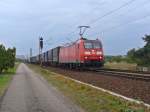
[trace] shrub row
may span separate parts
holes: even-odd
[[[5,46],[1,45],[0,46],[0,75],[3,71],[4,70],[8,70],[6,69],[14,67],[15,63],[16,49],[17,48],[11,48],[13,49],[10,48],[6,49]]]

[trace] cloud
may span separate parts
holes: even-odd
[[[49,41],[52,45],[46,45],[45,50],[46,50],[66,42],[69,42],[67,38],[70,38],[71,40],[75,40],[80,37],[78,35],[79,30],[77,28],[78,25],[86,25],[89,21],[94,20],[99,17],[112,10],[127,2],[126,0],[111,0],[107,1],[103,0],[77,0],[73,1],[69,0],[11,0],[0,0],[0,42],[4,44],[9,47],[16,46],[17,50],[17,54],[22,54],[26,55],[29,54],[29,49],[33,47],[33,54],[38,54],[38,40],[39,36],[43,36],[45,41],[50,38],[54,38]],[[106,54],[125,54],[128,49],[135,47],[139,47],[142,41],[141,38],[145,33],[150,33],[148,32],[149,24],[148,26],[149,18],[140,21],[117,28],[111,29],[112,28],[121,24],[125,24],[129,22],[129,21],[133,21],[144,16],[149,14],[150,10],[149,8],[150,4],[144,0],[142,1],[136,1],[128,6],[102,19],[91,25],[91,29],[87,32],[90,39],[94,39],[99,36],[102,40],[104,44]],[[110,29],[108,31],[102,32],[106,29]]]

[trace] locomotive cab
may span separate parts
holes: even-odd
[[[83,61],[85,66],[95,67],[99,67],[103,66],[104,62],[104,58],[102,45],[100,40],[96,39],[97,40],[93,40],[81,39],[81,44],[82,42],[81,46],[82,45],[81,49],[83,54],[82,53],[81,57]]]

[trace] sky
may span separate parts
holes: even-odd
[[[98,38],[102,41],[104,49],[104,53],[107,55],[123,55],[127,53],[127,51],[133,48],[141,48],[144,44],[142,37],[146,34],[150,34],[150,0],[0,0],[0,44],[4,45],[8,48],[13,46],[17,48],[17,55],[29,55],[31,47],[34,55],[38,54],[38,40],[41,35],[44,39],[44,51],[55,47],[67,43],[77,40],[79,37],[79,31],[78,26],[83,25],[88,25],[91,27],[86,32],[84,36],[90,39],[94,39]],[[121,8],[118,8],[127,3],[129,4]]]

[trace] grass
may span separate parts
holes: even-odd
[[[17,67],[19,64],[20,63],[16,63],[15,67],[13,68],[11,68],[1,74],[0,75],[0,95],[1,97],[8,86],[12,78],[16,71]]]
[[[128,70],[136,70],[137,64],[132,64],[125,62],[121,62],[119,63],[115,62],[109,63],[111,62],[106,62],[104,66],[105,68],[114,69]]]
[[[69,79],[65,78],[61,75],[50,71],[50,70],[48,71],[36,65],[27,65],[35,71],[43,76],[47,81],[58,89],[71,99],[72,99],[72,101],[84,109],[85,109],[86,112],[150,112],[147,108],[142,105],[140,105],[126,101],[117,97],[111,95],[107,93],[90,87],[82,84],[80,84]]]

